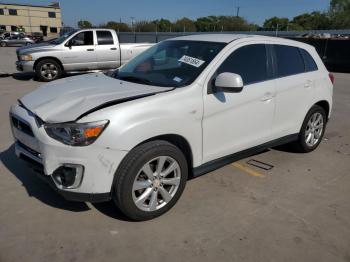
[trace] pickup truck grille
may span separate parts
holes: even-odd
[[[30,125],[19,119],[13,116],[11,116],[12,126],[24,133],[30,136],[34,137],[33,131],[32,130],[30,126]]]

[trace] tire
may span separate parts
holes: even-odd
[[[1,42],[0,45],[2,47],[6,47],[7,46],[6,42]]]
[[[112,192],[112,198],[121,211],[130,219],[136,221],[143,221],[152,219],[163,214],[172,208],[181,196],[185,187],[188,175],[188,166],[184,154],[174,145],[165,141],[159,140],[145,143],[131,150],[120,165],[115,175]],[[169,167],[177,167],[167,175],[165,175]],[[162,166],[162,172],[157,172],[157,166]],[[171,180],[173,184],[168,184]],[[149,179],[150,176],[155,180]],[[159,164],[164,161],[163,165]],[[168,191],[167,195],[164,190]]]
[[[295,149],[299,152],[303,153],[307,153],[315,150],[319,145],[322,140],[326,127],[327,122],[327,118],[325,110],[321,107],[317,105],[314,105],[307,114],[305,118],[299,134],[298,139],[293,145]],[[316,126],[320,126],[320,128],[315,128]],[[317,119],[321,119],[318,122]],[[313,128],[310,126],[313,125]]]
[[[52,81],[58,79],[62,76],[62,69],[59,63],[56,61],[52,59],[46,59],[39,61],[35,68],[35,70],[36,74],[40,81],[47,82]]]

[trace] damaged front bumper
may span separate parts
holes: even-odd
[[[49,137],[41,124],[37,121],[37,117],[20,105],[12,105],[10,112],[10,119],[13,135],[15,139],[15,149],[16,155],[27,163],[37,173],[39,177],[45,181],[56,191],[68,200],[88,202],[95,202],[108,201],[111,197],[111,190],[115,173],[119,164],[127,153],[126,151],[116,150],[95,143],[89,146],[83,147],[76,147],[65,145]]]

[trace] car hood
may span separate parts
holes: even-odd
[[[147,96],[172,90],[173,88],[151,86],[139,84],[118,80],[100,73],[94,73],[92,74],[82,75],[59,80],[51,82],[42,86],[30,93],[19,99],[20,104],[39,117],[43,121],[51,123],[56,123],[74,121],[87,114],[105,107]]]
[[[28,46],[24,46],[17,48],[17,54],[26,54],[41,51],[51,50],[57,46],[57,45],[52,44],[48,42],[44,42],[44,43],[33,44]]]

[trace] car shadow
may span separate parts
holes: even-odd
[[[13,73],[12,76],[15,80],[26,81],[33,80],[38,81],[37,77],[36,77],[35,73],[29,72],[25,72],[27,73]]]
[[[65,200],[65,199],[52,189],[43,181],[21,160],[20,160],[15,156],[14,145],[12,145],[6,150],[0,153],[0,159],[4,166],[20,181],[30,197],[33,197],[46,204],[53,207],[70,211],[77,212],[88,211],[90,209],[86,203],[80,202],[74,202]]]

